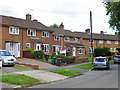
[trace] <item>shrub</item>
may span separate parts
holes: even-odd
[[[41,49],[40,51],[34,51],[34,58],[41,59],[43,59],[44,53]]]
[[[56,58],[62,58],[64,64],[65,63],[70,64],[75,62],[75,57],[73,56],[69,56],[57,55]]]

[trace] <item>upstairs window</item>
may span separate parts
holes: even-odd
[[[89,40],[89,43],[91,43],[91,40]],[[94,43],[94,40],[92,40],[92,43]]]
[[[74,38],[74,42],[78,42],[78,38]]]
[[[103,40],[99,40],[100,45],[102,42],[103,44]]]
[[[54,40],[59,41],[60,41],[60,36],[54,36]]]
[[[111,44],[111,41],[109,40],[107,40],[107,44]]]
[[[46,37],[49,38],[49,32],[43,31],[42,33],[42,37]]]
[[[119,42],[117,41],[115,41],[115,44],[119,44]]]
[[[17,34],[18,36],[19,32],[19,29],[20,28],[11,26],[10,28],[9,26],[9,34]]]
[[[28,29],[27,34],[29,36],[36,36],[36,30],[34,30]]]
[[[70,41],[70,38],[69,37],[65,37],[65,41]]]

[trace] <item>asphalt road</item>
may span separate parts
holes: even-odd
[[[111,65],[111,70],[98,70],[90,71],[81,76],[74,78],[69,79],[57,82],[49,83],[51,84],[46,84],[38,85],[30,87],[31,88],[118,88],[118,65]]]

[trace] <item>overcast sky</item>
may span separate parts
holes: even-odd
[[[110,34],[113,33],[111,28],[109,28],[108,19],[109,21],[109,16],[106,16],[106,9],[103,5],[102,1],[100,0],[0,0],[0,13],[1,15],[5,15],[20,18],[25,19],[25,15],[28,13],[30,13],[32,15],[32,19],[36,19],[40,22],[47,26],[49,26],[55,23],[59,25],[62,21],[66,29],[73,31],[78,31],[83,32],[86,30],[84,29],[90,28],[90,16],[89,16],[90,11],[92,11],[93,17],[93,32],[96,33],[100,33],[101,29],[102,30]]]

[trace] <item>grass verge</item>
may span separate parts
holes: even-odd
[[[0,81],[3,82],[12,84],[21,85],[31,84],[34,83],[39,82],[41,81],[34,78],[26,76],[22,74],[20,75],[4,75],[0,76]]]
[[[72,67],[75,68],[84,69],[89,70],[93,69],[94,66],[90,63],[86,64],[84,64]]]
[[[73,76],[82,75],[82,73],[78,71],[72,70],[61,69],[58,69],[54,70],[50,70],[50,72],[51,72],[64,75],[67,76]]]

